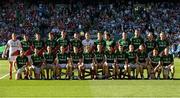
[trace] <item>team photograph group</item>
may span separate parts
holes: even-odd
[[[149,31],[145,36],[141,36],[142,31],[138,28],[133,30],[133,36],[130,38],[128,37],[127,32],[122,32],[120,39],[115,41],[111,32],[96,32],[96,39],[92,39],[90,33],[86,32],[84,33],[84,37],[81,37],[82,34],[78,32],[74,32],[72,38],[68,38],[68,32],[64,31],[59,32],[59,36],[50,31],[45,39],[42,38],[40,32],[36,32],[33,38],[25,34],[22,34],[22,40],[18,40],[16,32],[11,34],[11,39],[9,39],[2,55],[2,58],[7,58],[9,62],[9,79],[15,78],[17,80],[21,79],[30,80],[61,80],[63,79],[68,80],[77,79],[82,80],[86,79],[99,80],[103,79],[107,80],[111,79],[151,79],[174,79],[175,69],[174,63],[174,59],[173,55],[169,53],[171,43],[168,39],[166,33],[161,32],[157,35]],[[12,75],[15,69],[15,77]]]

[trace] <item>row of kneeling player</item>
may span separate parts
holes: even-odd
[[[43,56],[38,55],[39,50],[35,49],[33,54],[30,59],[24,55],[24,51],[22,50],[21,49],[20,54],[16,59],[16,68],[17,70],[16,79],[20,79],[22,72],[26,73],[24,75],[26,79],[32,79],[33,73],[34,71],[34,75],[35,79],[61,79],[62,73],[62,69],[66,69],[65,75],[65,79],[71,79],[73,75],[74,70],[78,70],[78,79],[84,79],[85,77],[85,70],[89,68],[90,72],[91,79],[98,79],[99,72],[100,68],[102,71],[101,75],[103,76],[103,79],[110,79],[111,75],[113,80],[118,78],[121,79],[126,78],[126,76],[130,79],[135,78],[133,79],[137,79],[139,78],[144,79],[144,69],[147,69],[147,78],[150,79],[160,79],[160,75],[162,71],[163,75],[163,78],[166,79],[170,78],[169,73],[171,73],[171,77],[173,80],[174,76],[174,72],[175,72],[173,64],[173,56],[168,53],[168,48],[164,49],[161,55],[160,56],[158,52],[155,48],[150,55],[150,52],[149,55],[145,52],[145,48],[143,44],[139,46],[139,50],[135,52],[134,50],[134,46],[133,45],[129,45],[129,50],[126,52],[124,51],[122,46],[120,45],[115,53],[111,47],[108,51],[103,52],[102,45],[97,45],[97,51],[93,53],[90,51],[90,47],[89,46],[85,47],[85,51],[82,53],[78,52],[78,48],[77,47],[73,47],[73,53],[69,53],[65,52],[65,49],[62,45],[59,50],[59,51],[55,56],[52,52],[52,51],[51,47],[47,47],[47,52],[43,54]],[[45,69],[46,71],[46,76],[45,73]],[[140,78],[139,76],[140,73]]]

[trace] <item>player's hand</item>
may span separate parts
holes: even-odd
[[[5,53],[3,53],[2,56],[2,58],[6,58],[7,57]]]

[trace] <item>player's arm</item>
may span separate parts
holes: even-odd
[[[18,43],[18,49],[19,51],[22,50],[22,46],[20,41],[18,40],[17,39]]]
[[[104,54],[102,63],[104,64],[106,60],[107,63],[107,58],[105,61],[105,56]]]
[[[83,63],[83,59],[82,55],[80,55],[79,62],[79,64],[82,64]]]
[[[84,56],[82,56],[82,66],[84,63]]]
[[[156,72],[156,70],[160,67],[161,67],[163,62],[161,60],[157,63],[159,64],[155,67],[154,72]]]
[[[67,58],[67,60],[69,64],[73,64],[73,58],[71,54],[69,54]]]
[[[94,59],[94,63],[97,64],[98,63],[95,55]]]
[[[107,62],[107,57],[108,56],[104,55],[104,62]]]
[[[41,66],[45,66],[45,60],[41,55]]]
[[[128,58],[126,58],[125,62],[125,66],[129,67],[128,66]]]
[[[117,62],[117,58],[114,58],[114,63],[116,66]]]
[[[30,61],[30,65],[33,65],[33,58],[31,57]]]
[[[58,58],[57,55],[54,61],[54,64],[58,64]]]
[[[6,45],[2,55],[2,58],[5,58],[7,55],[7,51],[9,48],[9,43],[6,44],[8,45]]]
[[[46,65],[47,64],[45,56],[45,53],[43,53],[43,63]]]
[[[135,60],[135,64],[136,64],[140,63],[138,61],[138,56],[136,54]]]

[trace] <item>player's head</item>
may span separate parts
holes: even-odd
[[[170,49],[166,48],[164,50],[164,55],[168,55],[169,54],[169,50]]]
[[[144,51],[145,49],[145,47],[142,43],[139,47],[140,52],[141,51]]]
[[[131,43],[131,45],[129,45],[129,50],[130,52],[134,51],[134,47]]]
[[[37,55],[39,52],[39,50],[35,48],[34,51],[35,54]]]
[[[153,40],[153,35],[150,31],[147,36],[148,40]]]
[[[22,48],[20,51],[20,56],[24,56],[24,50]]]
[[[52,49],[50,46],[47,46],[47,52],[50,53],[51,53]]]
[[[123,51],[123,46],[121,45],[118,46],[119,51]]]
[[[48,35],[49,39],[54,39],[54,35],[51,31]]]
[[[158,53],[157,49],[153,49],[153,56],[157,56],[158,54]]]
[[[66,37],[66,32],[65,31],[61,31],[61,37],[64,38]]]
[[[109,40],[111,35],[108,33],[105,34],[105,39],[108,40]]]
[[[13,32],[11,36],[13,40],[16,40],[16,34],[14,33]]]
[[[122,39],[126,39],[127,38],[127,34],[128,33],[124,32],[122,34]]]
[[[63,53],[65,52],[65,50],[64,46],[60,46],[60,52]]]
[[[38,32],[35,34],[36,40],[40,40],[40,33]]]
[[[103,37],[101,32],[98,32],[97,35],[98,40],[102,40]]]
[[[78,53],[78,48],[77,47],[73,47],[73,51],[74,53]]]
[[[165,39],[165,34],[166,33],[162,32],[160,34],[160,39],[163,40]]]
[[[88,39],[90,39],[90,35],[87,31],[85,34],[85,38]]]
[[[135,37],[139,37],[140,35],[140,30],[139,29],[135,29]]]
[[[25,34],[24,33],[23,38],[25,41],[29,40],[29,37]]]
[[[99,44],[97,46],[97,51],[101,52],[102,50],[102,46],[103,45]]]
[[[79,38],[79,35],[76,31],[74,34],[74,38],[77,39]]]

